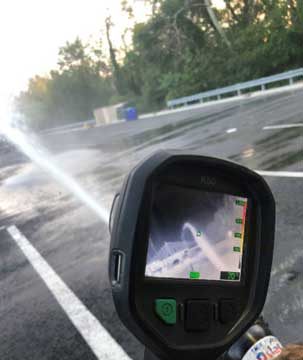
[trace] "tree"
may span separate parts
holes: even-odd
[[[34,78],[30,79],[27,91],[23,91],[15,101],[15,105],[19,112],[22,113],[27,121],[28,126],[35,129],[39,129],[41,124],[48,122],[49,100],[47,95],[49,86],[50,79],[46,77],[36,76]]]
[[[116,93],[117,91],[118,95],[123,95],[125,91],[124,86],[124,82],[123,75],[120,69],[120,67],[116,58],[116,51],[113,46],[110,35],[110,30],[113,25],[112,21],[110,16],[106,18],[105,22],[106,32],[106,36],[108,44],[109,50],[110,60],[112,68],[113,77]]]
[[[92,49],[88,45],[84,45],[81,40],[77,38],[73,43],[67,42],[65,46],[60,48],[58,61],[59,69],[51,71],[48,78],[36,77],[30,80],[28,90],[22,93],[16,101],[18,110],[24,114],[30,127],[37,129],[43,129],[57,126],[68,123],[87,120],[93,118],[93,110],[98,107],[106,105],[112,95],[111,80],[108,75],[109,71],[99,44]]]
[[[195,66],[199,69],[207,56],[207,46],[220,38],[210,20],[203,1],[194,2],[179,0],[159,1],[157,13],[147,23],[135,25],[133,32],[133,49],[126,54],[122,69],[126,75],[125,79],[131,92],[141,95],[140,106],[146,110],[151,110],[165,105],[165,98],[188,91],[200,90],[206,87],[203,77],[199,83],[196,76],[197,71],[190,65],[194,62]]]
[[[63,123],[92,118],[92,111],[96,107],[121,101],[135,102],[140,112],[155,110],[164,107],[166,100],[265,76],[303,66],[303,0],[224,0],[225,9],[206,8],[210,0],[144,0],[153,11],[147,22],[136,24],[132,30],[132,44],[124,47],[124,53],[114,48],[111,38],[112,21],[109,16],[105,23],[105,34],[110,54],[105,57],[102,40],[96,44],[84,44],[79,38],[60,49],[57,69],[51,72],[49,77],[36,77],[31,80],[27,91],[21,94],[17,102],[20,110],[28,116],[34,126],[48,127]],[[133,17],[132,0],[123,0],[121,4],[128,17]],[[224,37],[218,29],[218,24],[224,32]]]
[[[126,54],[124,66],[128,74],[133,73],[133,77],[128,76],[128,87],[133,93],[135,76],[141,80],[136,82],[136,93],[141,95],[142,103],[151,105],[149,109],[163,106],[166,99],[187,95],[206,90],[269,75],[302,66],[303,54],[303,0],[225,0],[225,9],[219,10],[214,8],[214,15],[224,29],[224,33],[230,42],[230,46],[217,30],[206,6],[205,0],[150,0],[149,4],[156,5],[154,15],[146,23],[137,25],[133,31],[133,49]],[[131,57],[127,56],[132,53]]]

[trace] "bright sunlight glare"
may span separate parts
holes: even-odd
[[[0,22],[0,38],[2,51],[0,71],[0,93],[15,94],[26,87],[29,78],[37,74],[43,75],[56,67],[58,51],[67,41],[72,41],[78,36],[85,41],[91,38],[96,39],[104,37],[103,33],[105,18],[110,15],[114,24],[111,36],[116,47],[121,46],[121,36],[126,29],[134,24],[122,11],[120,0],[105,1],[95,0],[76,1],[68,0],[39,1],[35,0],[20,1],[16,0],[11,0],[1,3]],[[136,21],[144,21],[147,11],[144,1],[134,1],[134,14]]]
[[[131,28],[135,22],[143,22],[150,15],[150,7],[142,0],[133,0],[134,19],[129,19],[127,15],[122,12],[121,0],[88,0],[84,1],[60,0],[47,1],[31,0],[23,1],[12,0],[1,3],[0,22],[0,39],[2,51],[0,71],[0,93],[17,95],[20,91],[25,89],[30,78],[37,74],[44,75],[56,67],[58,51],[60,47],[64,45],[66,41],[72,41],[78,36],[85,41],[103,37],[105,44],[104,26],[105,18],[110,15],[114,24],[111,34],[115,47],[119,48],[122,44],[122,35],[126,32],[126,40],[130,41],[131,34],[127,29]],[[220,8],[224,7],[224,0],[212,0],[212,6]]]

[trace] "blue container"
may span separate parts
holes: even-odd
[[[125,109],[125,117],[126,121],[131,121],[136,120],[138,119],[138,115],[136,107],[129,107]]]

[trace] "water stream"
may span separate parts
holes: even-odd
[[[71,175],[66,173],[51,157],[47,152],[32,135],[17,128],[10,125],[9,121],[9,117],[1,118],[0,129],[10,141],[14,144],[29,158],[44,171],[48,173],[51,177],[66,188],[71,193],[79,199],[83,203],[93,210],[106,224],[109,220],[109,211],[100,204],[85,190],[81,186]]]

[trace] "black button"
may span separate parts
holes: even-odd
[[[206,300],[188,300],[186,303],[185,329],[188,331],[206,331],[210,328],[212,316],[212,308],[210,302]]]
[[[223,324],[228,323],[234,321],[237,315],[237,308],[233,300],[220,300],[219,305],[219,319]]]

